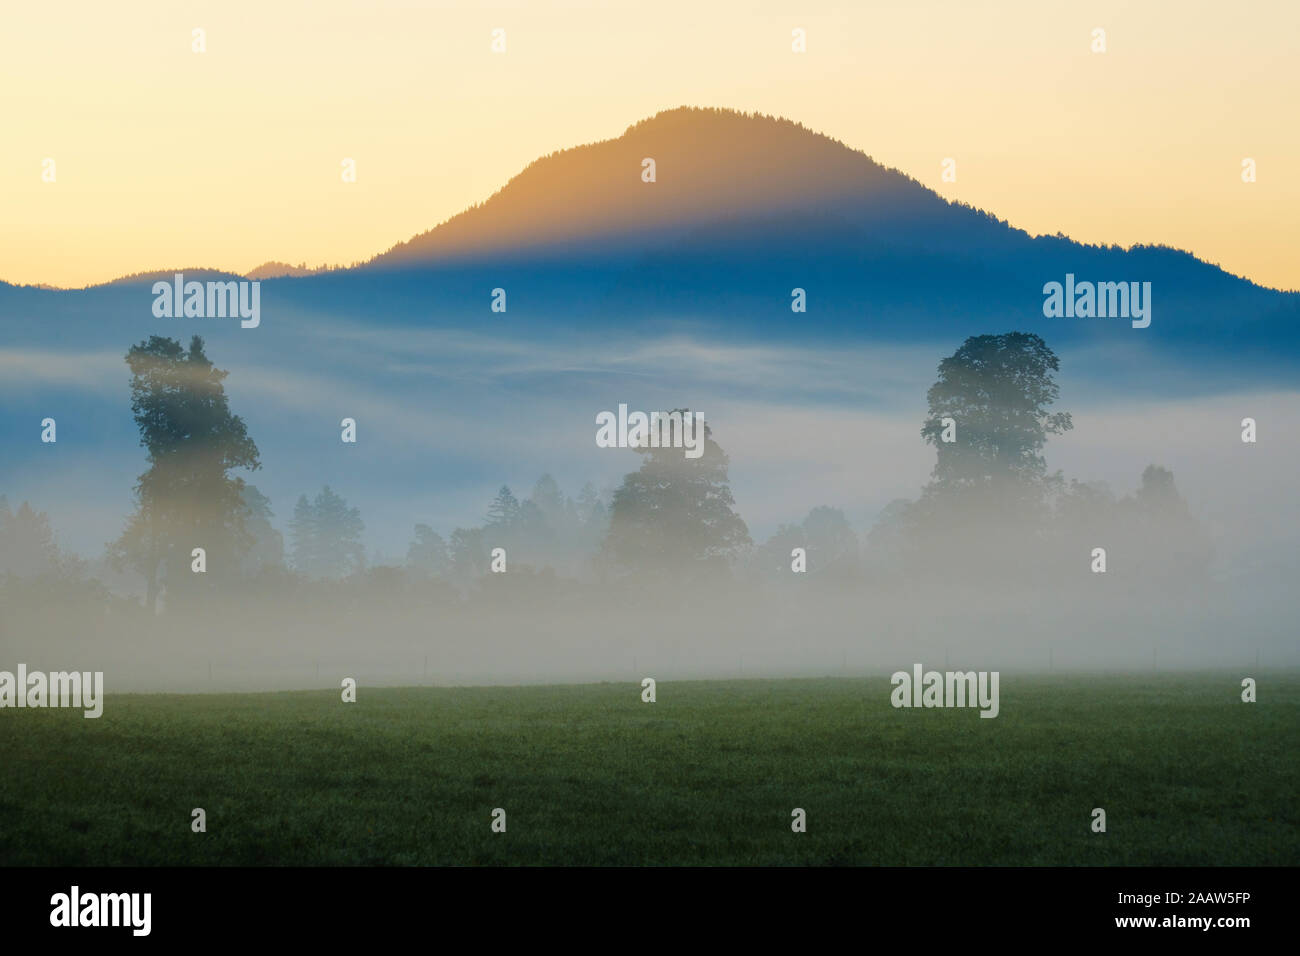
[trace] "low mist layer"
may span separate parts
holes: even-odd
[[[701,454],[691,457],[670,424],[655,446],[621,425],[623,477],[567,492],[548,474],[519,494],[502,485],[479,520],[448,529],[413,519],[404,556],[371,553],[363,512],[328,483],[277,507],[254,484],[267,466],[203,344],[152,337],[130,349],[131,403],[148,466],[135,483],[135,508],[101,554],[79,556],[58,546],[50,518],[77,502],[0,502],[0,668],[103,670],[111,690],[335,687],[346,676],[368,684],[548,682],[879,673],[912,666],[982,670],[1251,668],[1300,662],[1288,623],[1294,616],[1294,503],[1262,478],[1290,459],[1270,413],[1295,405],[1292,395],[1259,398],[1230,412],[1225,401],[1167,403],[1125,424],[1122,410],[1094,410],[1086,444],[1078,445],[1074,415],[1060,407],[1059,358],[1036,334],[973,336],[942,361],[908,441],[911,464],[874,459],[882,446],[855,449],[846,411],[735,403],[705,424]],[[1126,442],[1199,464],[1187,481],[1163,460],[1149,462],[1116,489],[1098,477],[1120,468],[1094,449]],[[1049,440],[1068,449],[1060,458],[1094,468],[1079,478],[1048,467]],[[890,423],[900,444],[906,435],[899,412],[881,412],[878,421]],[[798,498],[829,486],[841,493],[828,504]],[[932,470],[908,491],[903,484],[928,455]],[[762,534],[746,520],[747,501],[766,517]],[[1188,453],[1203,444],[1216,468]],[[1257,439],[1252,410],[1270,431]]]

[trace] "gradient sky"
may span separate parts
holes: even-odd
[[[1295,64],[1300,5],[1294,2],[1079,2],[936,0],[753,2],[417,2],[413,0],[137,0],[125,5],[79,2],[10,5],[0,35],[0,280],[77,286],[149,269],[206,266],[243,272],[267,260],[345,263],[370,257],[489,196],[529,162],[550,151],[618,135],[636,120],[679,105],[718,106],[785,116],[842,141],[952,197],[986,209],[1033,233],[1064,233],[1086,242],[1173,244],[1265,285],[1300,289],[1299,72]],[[1258,183],[1240,181],[1242,157],[1258,161]],[[507,53],[490,52],[492,28],[507,29]],[[808,53],[789,50],[794,27],[807,29]],[[944,157],[957,159],[957,183],[939,181]],[[1094,27],[1106,29],[1108,52],[1089,51]],[[191,52],[191,29],[206,29],[207,53]],[[358,182],[341,182],[340,161],[355,158]],[[56,161],[57,183],[41,182],[42,159]]]

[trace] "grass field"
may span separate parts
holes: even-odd
[[[892,709],[887,678],[659,683],[657,703],[642,703],[637,683],[547,687],[360,689],[356,704],[343,704],[337,691],[225,695],[110,695],[98,721],[69,710],[6,710],[0,713],[0,865],[554,864],[1223,865],[1300,864],[1300,674],[1262,675],[1257,704],[1240,702],[1239,675],[1002,676],[1000,717],[980,720],[977,709]],[[499,806],[507,811],[507,833],[490,832],[491,812]],[[207,833],[191,833],[191,808],[206,809]],[[1107,810],[1107,833],[1090,832],[1092,808]],[[807,811],[807,833],[791,832],[791,809]]]

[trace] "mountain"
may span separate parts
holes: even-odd
[[[709,334],[905,340],[944,338],[979,330],[989,323],[1047,328],[1059,342],[1134,335],[1128,323],[1109,319],[1047,320],[1042,313],[1047,282],[1151,282],[1154,308],[1146,339],[1181,349],[1243,348],[1268,353],[1300,345],[1300,295],[1266,289],[1174,248],[1085,245],[1061,236],[1033,236],[985,212],[949,199],[854,149],[787,120],[714,109],[679,108],[634,124],[621,137],[552,154],[534,162],[486,201],[396,246],[350,273],[331,275],[323,297],[337,303],[359,279],[372,300],[381,282],[397,305],[434,295],[444,309],[469,301],[476,310],[490,288],[504,287],[543,324],[558,303],[566,322],[599,326],[615,313],[622,323],[690,319]],[[809,311],[792,320],[790,302],[792,288],[805,288]],[[644,160],[654,159],[655,182],[642,181]]]
[[[15,501],[60,494],[77,505],[62,525],[100,543],[117,533],[142,461],[128,402],[124,351],[149,335],[204,336],[213,361],[228,370],[232,408],[245,417],[267,469],[253,478],[284,518],[295,497],[328,482],[356,500],[385,550],[401,554],[413,519],[450,531],[456,521],[472,520],[504,480],[530,482],[549,471],[567,487],[618,481],[626,461],[593,448],[593,414],[627,401],[640,408],[700,407],[729,416],[718,424],[720,438],[768,433],[768,409],[798,432],[848,421],[879,450],[878,415],[897,415],[904,443],[880,455],[908,461],[936,363],[970,335],[1017,330],[1039,333],[1060,356],[1067,406],[1211,399],[1230,426],[1267,401],[1218,402],[1219,395],[1293,393],[1300,378],[1300,294],[1263,288],[1175,248],[1083,245],[1063,236],[1033,236],[980,210],[950,200],[861,153],[789,120],[684,107],[638,122],[618,138],[541,157],[482,203],[358,266],[279,277],[283,264],[259,266],[260,324],[250,330],[231,318],[155,318],[152,284],[184,271],[187,279],[239,279],[216,270],[156,270],[83,290],[51,290],[0,283],[0,491]],[[1128,318],[1045,317],[1044,286],[1069,275],[1081,281],[1150,283],[1151,325],[1135,329]],[[792,444],[778,477],[856,473],[823,445]],[[919,478],[870,488],[863,512],[915,487]],[[347,415],[361,423],[358,446],[341,446],[338,423]],[[58,419],[59,445],[41,445],[35,425],[47,416]],[[738,454],[735,467],[752,482],[761,464]],[[495,289],[505,290],[507,311],[492,311]],[[655,182],[641,179],[645,158],[655,159]],[[795,289],[805,292],[807,311],[792,311]],[[1149,459],[1124,464],[1136,475]]]
[[[488,200],[374,258],[372,267],[439,263],[506,253],[551,252],[560,248],[638,253],[688,235],[698,226],[741,219],[824,216],[856,227],[865,238],[928,248],[961,249],[970,238],[997,245],[1011,241],[1015,231],[994,218],[947,201],[900,172],[882,167],[864,154],[788,120],[717,109],[678,108],[637,123],[618,138],[557,152],[534,162]],[[655,182],[643,182],[644,160],[653,159]]]
[[[1207,384],[1294,382],[1300,362],[1300,295],[1260,287],[1180,250],[1156,246],[1102,246],[1077,243],[1064,236],[1033,236],[988,213],[948,199],[867,155],[789,120],[725,110],[682,107],[639,121],[615,139],[566,149],[536,160],[485,201],[355,267],[314,270],[271,261],[248,274],[263,281],[261,341],[328,317],[376,329],[496,332],[549,343],[687,335],[706,340],[829,347],[875,343],[950,345],[969,335],[1014,328],[1041,333],[1056,349],[1087,346],[1100,376],[1140,368],[1152,380],[1163,363],[1185,373],[1193,364]],[[0,318],[13,340],[39,346],[64,336],[122,346],[129,330],[157,326],[179,335],[175,320],[158,323],[140,303],[152,301],[145,287],[182,269],[132,275],[91,289],[60,292],[0,285]],[[1077,282],[1150,284],[1150,325],[1136,329],[1125,317],[1083,318],[1044,315],[1046,285]],[[509,320],[491,311],[494,289],[506,291]],[[221,271],[185,269],[192,280],[239,278]],[[803,290],[806,312],[791,311],[796,290]],[[647,182],[645,160],[654,160],[653,182]]]
[[[788,120],[724,110],[682,107],[639,121],[615,139],[567,149],[536,160],[483,202],[353,268],[317,270],[268,262],[248,275],[278,285],[270,298],[294,307],[363,314],[382,301],[385,323],[475,326],[493,288],[507,289],[511,311],[525,315],[534,331],[606,327],[615,315],[622,330],[639,323],[650,331],[689,322],[700,334],[828,341],[933,341],[1009,325],[1032,328],[1059,342],[1125,339],[1184,350],[1246,349],[1278,358],[1278,348],[1300,347],[1300,295],[1266,289],[1173,248],[1082,245],[1060,235],[1035,237],[985,212],[944,198],[901,172],[884,167],[863,153]],[[1081,282],[1151,282],[1152,324],[1139,332],[1121,319],[1048,319],[1043,312],[1045,283],[1066,281],[1069,274]],[[171,277],[176,269],[121,278],[114,285]],[[806,290],[807,312],[791,314],[794,288]],[[643,181],[646,159],[654,160],[654,182]]]

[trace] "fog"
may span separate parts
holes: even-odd
[[[920,438],[935,366],[952,348],[882,348],[869,362],[854,354],[723,348],[673,339],[630,355],[555,356],[515,349],[511,375],[541,376],[549,387],[431,417],[422,405],[371,392],[342,403],[368,428],[356,451],[391,478],[340,467],[332,409],[312,455],[258,426],[280,414],[313,412],[313,391],[288,372],[233,368],[225,392],[261,448],[263,468],[242,476],[271,500],[255,557],[243,545],[198,573],[175,554],[157,609],[148,608],[141,574],[102,559],[131,511],[131,487],[146,466],[141,448],[121,445],[102,455],[73,445],[59,464],[0,471],[7,521],[0,545],[0,669],[103,671],[110,698],[114,692],[336,688],[348,676],[364,686],[545,683],[888,674],[899,669],[1140,672],[1224,668],[1241,673],[1300,664],[1296,597],[1300,393],[1280,390],[1132,396],[1072,370],[1064,354],[1056,408],[1072,412],[1074,428],[1045,444],[1046,469],[1065,478],[1041,510],[993,507],[985,496],[939,498],[924,516],[899,524],[891,501],[921,501],[937,452]],[[706,466],[720,467],[749,542],[715,549],[691,529],[703,512],[672,503],[676,479],[694,480],[680,450],[660,450],[651,483],[668,490],[643,524],[620,525],[623,542],[663,532],[652,553],[629,564],[618,556],[615,490],[644,464],[636,450],[595,448],[595,414],[623,401],[641,409],[699,408],[711,427]],[[360,561],[331,573],[311,573],[289,526],[298,494],[312,495],[327,483],[365,520]],[[105,399],[126,407],[124,389],[93,360],[71,356],[46,368],[24,363],[25,388],[105,388]],[[494,521],[484,517],[502,484],[514,489],[520,511]],[[412,546],[414,525],[426,524],[442,544],[427,554]],[[460,461],[454,475],[429,467],[430,454]],[[179,509],[168,521],[201,528],[205,517]],[[1241,421],[1257,421],[1258,441],[1243,443]],[[676,371],[648,381],[645,371],[667,361]],[[804,548],[807,571],[792,570],[794,547]],[[496,546],[505,549],[505,571],[490,567]],[[1094,548],[1106,549],[1106,571],[1096,572]],[[38,539],[45,515],[53,549]],[[18,520],[23,501],[35,516]]]

